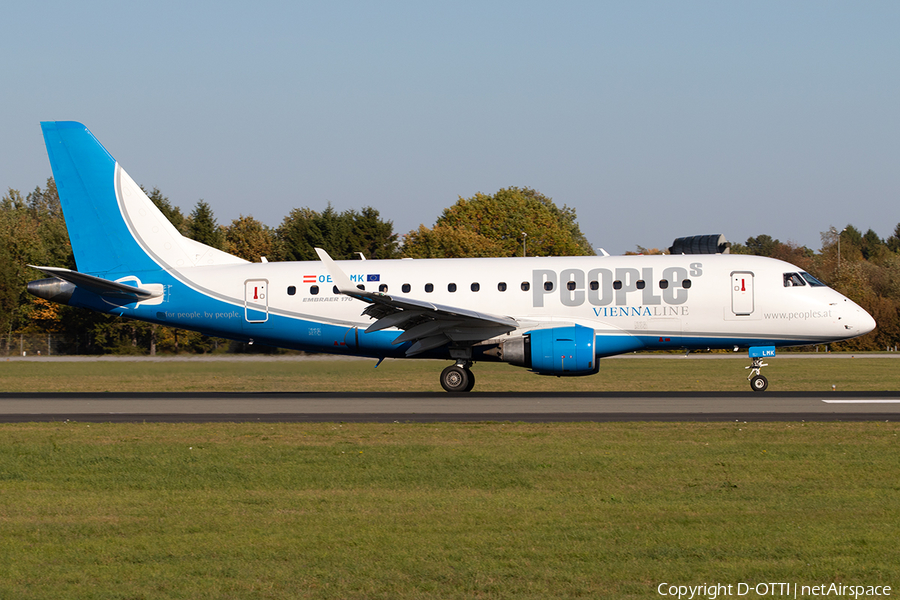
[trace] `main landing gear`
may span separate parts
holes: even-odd
[[[455,364],[444,369],[441,374],[440,379],[441,384],[445,391],[453,393],[458,392],[469,392],[474,386],[475,378],[470,368],[473,363],[470,361],[459,361]]]

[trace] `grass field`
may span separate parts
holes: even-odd
[[[283,424],[95,424],[69,423],[0,424],[0,599],[11,598],[384,598],[660,598],[656,586],[780,582],[900,586],[900,425],[892,422],[849,423]],[[436,390],[441,362],[387,362],[373,372],[371,361],[40,363],[0,362],[2,391],[63,390]],[[622,359],[605,361],[597,376],[574,379],[545,378],[501,365],[476,365],[479,389],[678,390],[746,390],[744,360]],[[766,368],[773,389],[898,389],[893,359],[779,359]]]
[[[65,362],[49,359],[40,362],[0,361],[0,391],[263,391],[441,391],[437,377],[447,361],[415,361],[387,360],[375,370],[375,360],[322,360],[127,362]],[[477,391],[748,391],[746,357],[713,359],[675,357],[671,358],[618,358],[601,360],[599,373],[593,376],[564,378],[538,376],[507,364],[481,363],[474,365]],[[826,391],[835,386],[841,391],[900,390],[900,359],[880,358],[795,358],[786,355],[768,361],[770,365],[762,370],[770,382],[770,390],[789,391]]]
[[[60,423],[0,425],[0,598],[652,598],[660,583],[686,584],[756,582],[841,583],[900,587],[900,451],[896,423],[530,424],[104,424]]]

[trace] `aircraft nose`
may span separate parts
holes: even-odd
[[[873,317],[866,311],[860,308],[857,322],[859,325],[859,334],[864,335],[874,330],[877,324]]]

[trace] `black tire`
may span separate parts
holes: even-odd
[[[469,379],[468,385],[464,391],[467,392],[471,391],[474,387],[475,383],[475,376],[473,372],[469,369],[465,369],[466,372]]]
[[[750,379],[751,390],[758,392],[762,392],[766,390],[768,386],[768,382],[765,376],[757,375]]]
[[[443,370],[440,377],[440,382],[444,390],[451,393],[468,392],[471,388],[470,381],[472,381],[471,374],[468,370],[455,365],[451,365]]]

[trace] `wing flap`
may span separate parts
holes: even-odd
[[[511,317],[494,315],[457,307],[428,302],[406,297],[397,297],[382,293],[359,289],[324,250],[316,247],[316,252],[324,263],[339,292],[369,304],[362,313],[376,320],[366,329],[367,333],[394,327],[405,330],[392,343],[414,342],[405,353],[410,356],[450,343],[473,344],[519,328],[519,322]]]
[[[406,330],[395,339],[393,340],[392,344],[397,345],[407,341],[420,340],[429,337],[438,333],[442,335],[444,331],[461,323],[459,321],[454,322],[436,319],[432,319],[419,324]]]
[[[417,340],[406,352],[406,356],[412,356],[444,345],[448,343],[449,339],[441,333],[437,335],[428,337]]]
[[[412,320],[420,317],[425,314],[425,311],[411,310],[398,311],[400,312],[388,313],[386,316],[379,318],[374,322],[365,330],[365,333],[370,333],[392,327],[403,328],[403,325]],[[364,314],[368,312],[367,308]]]

